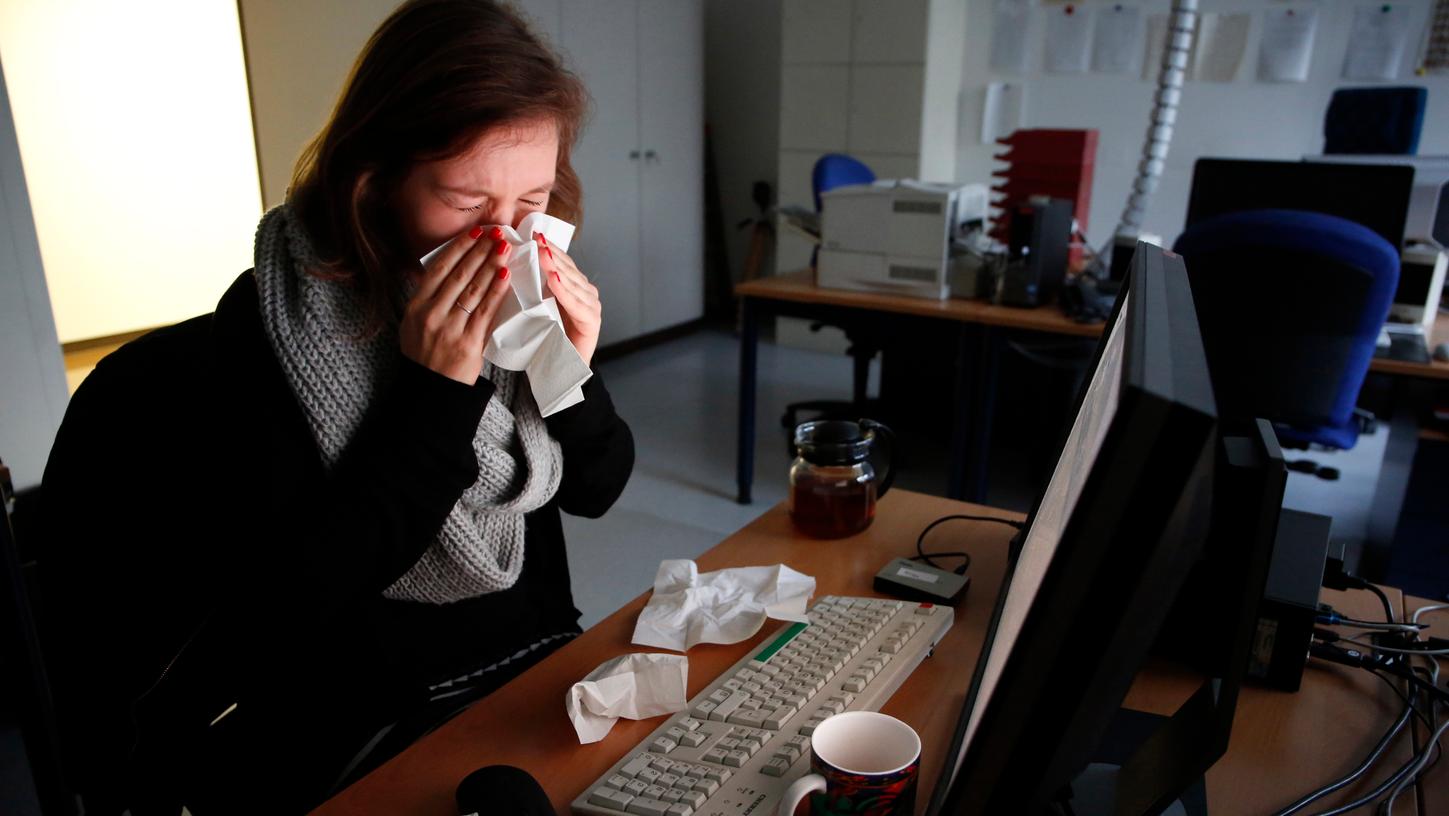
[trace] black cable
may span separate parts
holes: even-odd
[[[1386,614],[1386,620],[1389,622],[1396,622],[1396,617],[1393,611],[1392,606],[1384,592],[1377,586],[1371,582],[1363,581],[1360,588],[1370,591],[1379,597]]]
[[[964,575],[972,559],[968,553],[959,551],[927,554],[924,550],[924,541],[929,532],[941,524],[952,520],[985,521],[1004,524],[1019,530],[1023,527],[1023,523],[996,517],[959,514],[954,514],[939,518],[927,525],[919,535],[916,543],[917,553],[911,560],[919,560],[937,569],[943,569],[932,560],[933,558],[956,557],[964,558],[964,562],[954,571],[958,574]]]

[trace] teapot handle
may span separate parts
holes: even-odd
[[[886,495],[894,480],[894,453],[895,437],[893,432],[888,426],[870,419],[861,419],[858,424],[864,429],[872,432],[876,440],[880,440],[884,449],[883,454],[885,461],[885,474],[880,483],[877,493],[878,499]]]

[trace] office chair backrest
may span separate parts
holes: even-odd
[[[1285,210],[1256,210],[1228,214],[1196,223],[1179,238],[1174,248],[1185,257],[1220,414],[1226,420],[1265,417],[1303,433],[1302,439],[1342,448],[1352,447],[1358,436],[1353,411],[1398,281],[1399,253],[1383,238],[1360,224],[1324,214]]]
[[[857,184],[868,184],[875,181],[876,177],[874,173],[867,165],[848,155],[835,153],[830,153],[819,157],[812,170],[812,188],[815,211],[821,212],[821,194],[834,188]]]
[[[1334,91],[1324,119],[1325,154],[1415,155],[1417,151],[1427,100],[1427,89],[1422,87],[1392,87],[1346,88]]]
[[[78,812],[76,801],[67,784],[62,766],[59,735],[49,680],[40,646],[35,613],[32,603],[35,587],[33,561],[22,557],[12,518],[15,497],[8,471],[0,460],[0,685],[7,703],[15,706],[24,742],[31,775],[43,814],[50,816],[71,816]],[[27,497],[33,503],[34,495]]]

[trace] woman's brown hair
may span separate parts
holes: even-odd
[[[372,327],[379,328],[400,314],[401,273],[416,266],[387,207],[392,192],[415,163],[461,156],[485,131],[499,126],[550,119],[558,123],[559,147],[555,184],[548,205],[549,214],[577,223],[581,216],[581,187],[569,159],[588,103],[584,87],[514,10],[491,0],[409,0],[393,12],[374,33],[356,60],[331,118],[299,158],[287,197],[325,264],[316,273],[350,280],[359,288]]]

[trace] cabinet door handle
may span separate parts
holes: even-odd
[[[639,150],[633,150],[629,152],[629,158],[632,160],[638,160],[641,154]]]
[[[658,155],[656,151],[652,149],[644,151],[644,157],[646,161],[658,161]]]

